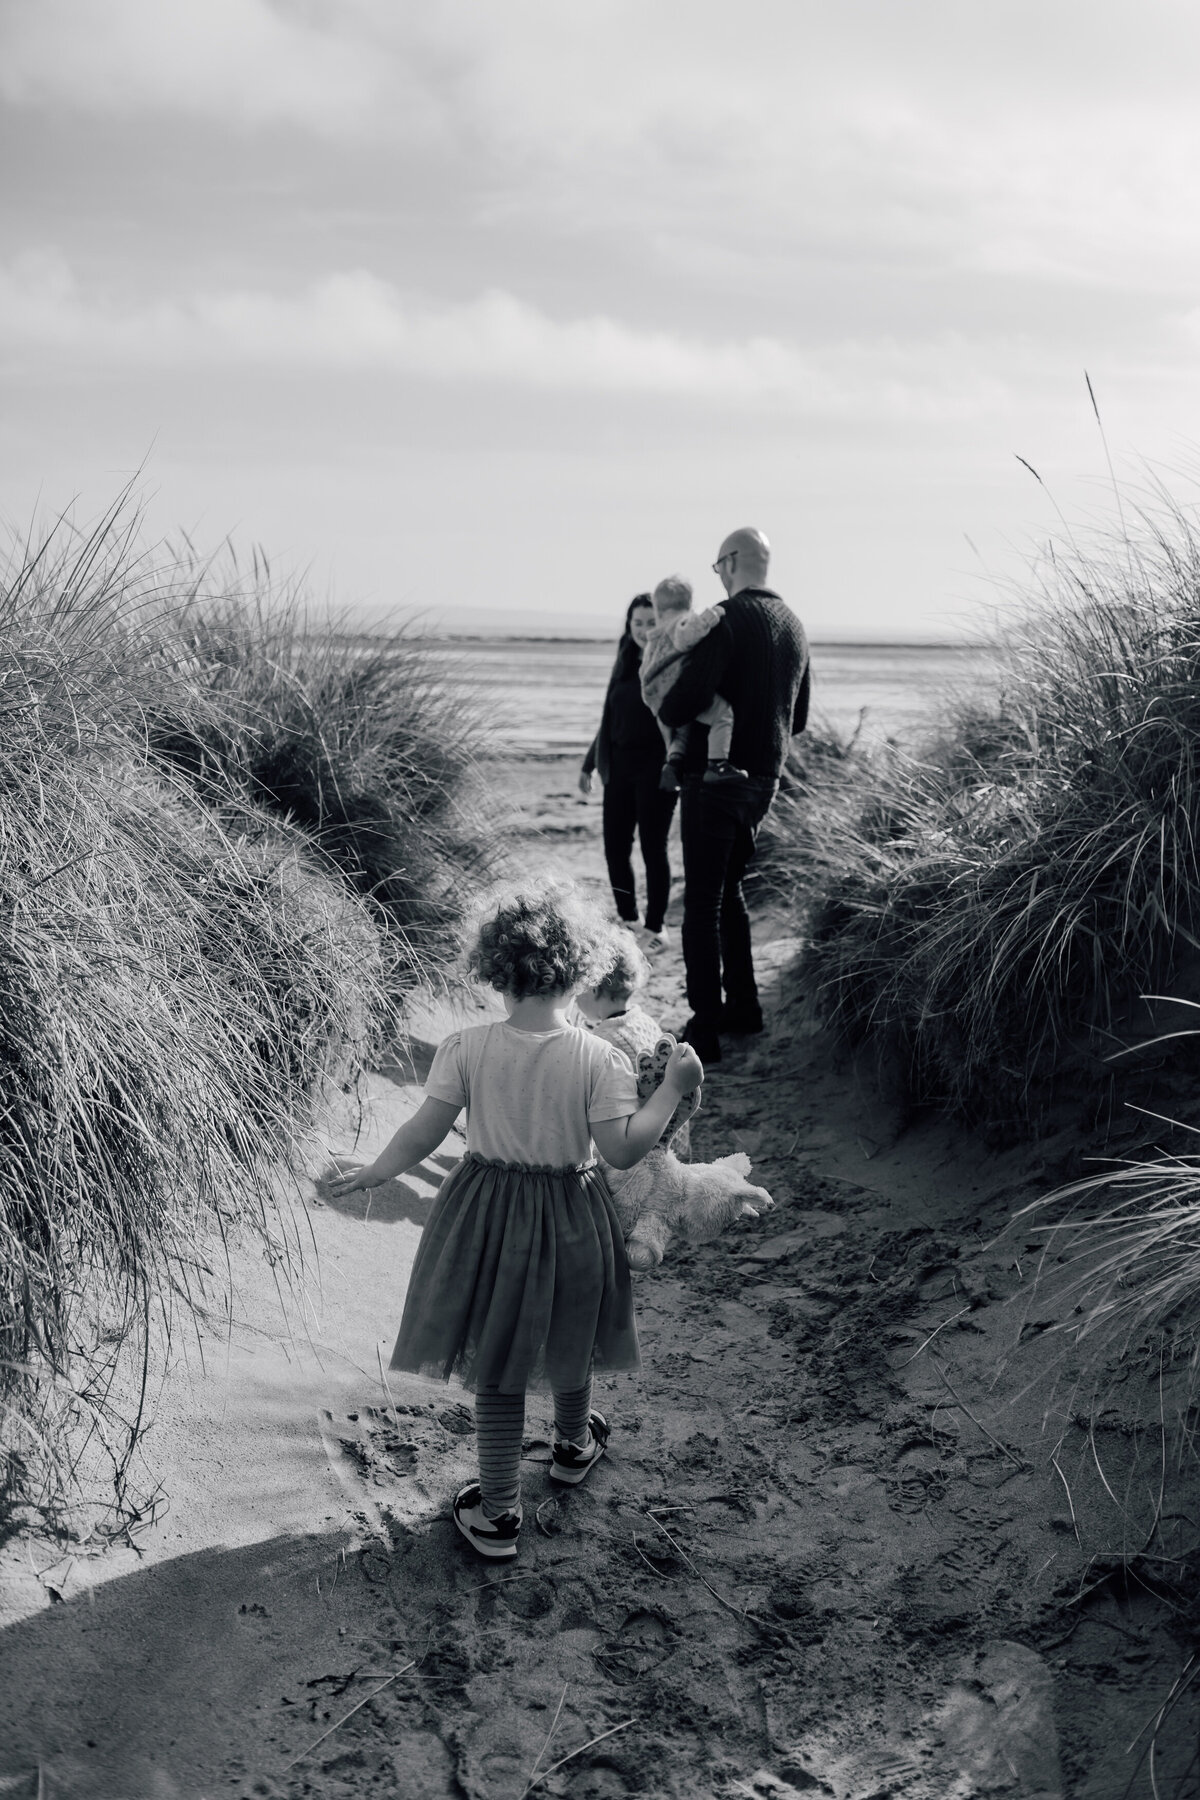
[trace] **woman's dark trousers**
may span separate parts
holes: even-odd
[[[613,770],[603,792],[603,841],[607,868],[619,917],[631,923],[639,918],[631,854],[636,830],[646,871],[645,926],[653,932],[662,929],[670,888],[667,841],[677,795],[660,790],[658,767],[627,777]]]
[[[758,829],[771,804],[777,784],[769,779],[752,777],[737,783],[708,784],[693,774],[684,779],[681,819],[685,885],[682,943],[687,981],[687,999],[697,1023],[716,1032],[722,1015],[722,987],[729,1012],[742,1017],[755,1014],[759,1003],[753,967],[750,922],[742,891],[742,879],[753,856]]]

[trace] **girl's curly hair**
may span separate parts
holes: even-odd
[[[607,968],[610,951],[607,926],[598,909],[567,884],[547,883],[507,890],[492,901],[467,956],[467,968],[482,982],[515,999],[566,992],[599,979]]]
[[[627,999],[645,984],[649,976],[650,966],[632,934],[627,930],[616,928],[608,935],[607,954],[609,965],[593,990],[599,997],[610,999]]]

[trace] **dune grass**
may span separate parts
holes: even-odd
[[[1030,1129],[1064,1068],[1099,1070],[1103,1055],[1119,1045],[1130,1005],[1140,993],[1166,993],[1195,948],[1200,904],[1200,537],[1182,510],[1158,508],[1139,515],[1138,530],[1088,550],[1054,547],[1036,573],[1034,600],[1005,625],[996,693],[958,704],[917,755],[893,749],[851,756],[833,764],[792,818],[791,861],[804,869],[796,890],[809,902],[811,945],[799,976],[835,1029],[853,1041],[874,1040],[904,1061],[914,1097],[1005,1128]]]
[[[273,617],[265,595],[214,589],[212,573],[139,551],[134,520],[119,506],[87,537],[61,527],[40,544],[20,546],[0,588],[0,1519],[81,1517],[127,1522],[142,1503],[130,1473],[144,1418],[151,1340],[224,1285],[222,1238],[253,1231],[285,1280],[301,1251],[276,1195],[326,1085],[348,1082],[393,1025],[396,990],[436,968],[479,851],[456,834],[455,790],[468,771],[462,728],[447,751],[438,734],[452,704],[401,644],[366,661],[331,635],[305,638],[296,611]],[[400,686],[389,698],[383,664]]]
[[[481,726],[461,695],[441,677],[426,648],[403,628],[384,638],[359,639],[309,617],[301,596],[273,593],[258,564],[242,590],[194,597],[174,615],[176,665],[188,678],[157,699],[147,724],[151,752],[186,777],[204,799],[218,807],[232,799],[297,827],[379,914],[397,952],[397,973],[402,985],[426,979],[451,951],[451,935],[477,882],[488,876],[495,848],[487,823],[468,797]]]
[[[1196,1328],[1200,1318],[1200,1156],[1159,1156],[1143,1162],[1129,1161],[1054,1192],[1022,1212],[1047,1242],[1041,1286],[1052,1286],[1062,1301],[1063,1327],[1077,1345],[1099,1345],[1105,1357],[1125,1354],[1150,1341],[1166,1343],[1176,1357],[1181,1350],[1191,1361],[1193,1377],[1200,1372]]]
[[[1155,1037],[1148,998],[1200,999],[1200,537],[1194,516],[1156,491],[1142,507],[1127,503],[1113,535],[1053,544],[1032,572],[1029,592],[1004,622],[993,689],[949,704],[917,753],[892,747],[810,756],[784,809],[772,855],[805,919],[810,940],[792,978],[846,1042],[875,1047],[893,1088],[900,1075],[913,1102],[944,1108],[1006,1142],[1070,1120],[1081,1133],[1103,1118],[1154,1124],[1123,1104],[1147,1096],[1139,1081],[1171,1082],[1186,1126],[1199,1037],[1189,1032]],[[1064,1295],[1064,1327],[1091,1355],[1143,1354],[1150,1341],[1191,1356],[1200,1307],[1200,1158],[1151,1154],[1080,1182],[1038,1204],[1053,1246],[1053,1287]]]

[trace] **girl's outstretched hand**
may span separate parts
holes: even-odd
[[[375,1174],[373,1164],[354,1165],[349,1172],[328,1183],[328,1193],[337,1199],[358,1191],[368,1190],[380,1184],[381,1178]]]
[[[692,1092],[703,1081],[704,1071],[702,1063],[692,1046],[678,1043],[671,1054],[664,1072],[664,1081],[672,1086],[680,1095]]]

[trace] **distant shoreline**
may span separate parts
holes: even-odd
[[[584,646],[610,645],[616,641],[616,636],[586,636],[577,634],[523,631],[501,632],[400,633],[406,645],[503,644],[544,643]],[[809,637],[811,648],[864,651],[876,650],[985,652],[995,647],[986,640],[956,639],[850,639]],[[348,633],[343,635],[345,641],[386,646],[396,641],[392,633]]]
[[[601,716],[615,648],[614,639],[561,634],[533,635],[523,632],[417,635],[411,630],[396,637],[346,636],[346,658],[401,669],[409,657],[437,684],[460,691],[487,718],[488,756],[512,758],[517,762],[583,756]],[[928,733],[931,717],[950,695],[978,687],[995,688],[1004,661],[994,648],[967,641],[895,640],[870,643],[832,637],[813,643],[814,716],[821,729],[849,742],[915,741]]]

